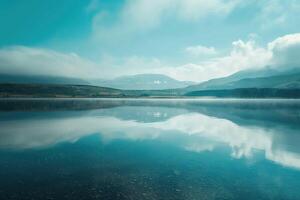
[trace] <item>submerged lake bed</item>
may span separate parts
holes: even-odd
[[[217,99],[1,99],[0,107],[0,199],[154,199],[300,199],[300,100],[267,99],[263,100]]]

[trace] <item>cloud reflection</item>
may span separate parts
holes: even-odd
[[[74,142],[83,137],[92,134],[100,134],[105,142],[109,142],[117,139],[132,140],[166,140],[166,139],[179,136],[184,139],[179,142],[169,139],[168,142],[188,151],[198,152],[207,151],[212,151],[219,145],[225,145],[231,147],[231,156],[236,159],[243,158],[249,158],[254,155],[254,151],[259,151],[264,152],[265,158],[281,165],[300,169],[300,153],[298,147],[293,146],[292,150],[283,147],[290,146],[290,142],[294,140],[294,137],[290,138],[288,134],[284,134],[275,128],[266,128],[259,126],[242,126],[226,119],[212,117],[198,113],[184,113],[168,119],[164,121],[158,121],[147,123],[136,120],[127,120],[116,117],[91,114],[89,111],[83,115],[70,117],[54,118],[13,119],[4,121],[0,121],[0,147],[14,149],[41,148],[45,148],[63,142]],[[293,131],[294,130],[285,130],[285,133]],[[126,113],[126,110],[121,111]]]

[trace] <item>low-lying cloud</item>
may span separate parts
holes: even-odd
[[[230,51],[229,55],[212,58],[198,63],[189,63],[176,67],[177,68],[172,67],[160,69],[158,71],[178,79],[181,80],[203,81],[215,78],[226,76],[242,70],[255,69],[264,68],[262,67],[270,66],[276,69],[283,70],[290,68],[296,68],[300,67],[300,33],[295,34],[291,34],[280,37],[269,43],[264,47],[257,45],[254,40],[247,41],[239,40],[233,42],[231,51]]]
[[[300,33],[296,34],[292,34],[277,38],[277,39],[270,43],[269,43],[268,47],[269,51],[271,51],[273,55],[273,63],[276,65],[286,67],[296,67],[300,66]]]
[[[264,48],[257,46],[254,41],[245,42],[241,40],[239,40],[232,43],[232,49],[229,55],[225,56],[217,57],[204,61],[197,63],[188,63],[184,65],[174,68],[167,68],[161,69],[162,72],[180,80],[205,81],[211,79],[229,75],[238,71],[253,68],[257,68],[265,66],[270,62],[271,57],[271,52]]]
[[[282,36],[272,41],[264,47],[257,45],[254,40],[247,41],[239,40],[233,42],[231,51],[228,55],[208,58],[204,61],[198,62],[190,62],[177,66],[171,65],[155,58],[151,58],[135,56],[124,58],[118,58],[112,57],[104,58],[99,62],[95,62],[81,57],[74,53],[63,53],[47,49],[24,47],[26,46],[18,46],[8,47],[0,49],[0,73],[12,74],[31,75],[63,76],[87,79],[100,78],[110,78],[122,75],[127,75],[145,73],[159,73],[168,75],[179,80],[199,81],[204,81],[210,79],[229,75],[242,70],[262,68],[266,66],[271,66],[278,69],[296,68],[300,66],[300,33]],[[194,47],[188,47],[189,51],[193,51],[215,53],[215,49],[211,47],[196,46]]]
[[[27,75],[36,75],[59,76],[87,78],[95,76],[99,73],[99,68],[97,68],[95,63],[81,57],[74,53],[62,53],[55,51],[47,49],[37,48],[31,48],[23,46],[14,46],[0,49],[0,73],[8,74]]]

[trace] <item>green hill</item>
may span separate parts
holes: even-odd
[[[120,90],[116,89],[101,87],[82,85],[69,85],[47,84],[0,84],[0,97],[84,97],[88,98],[97,97],[122,97],[126,95]]]
[[[285,71],[278,71],[268,68],[258,70],[253,70],[241,71],[232,75],[226,77],[215,79],[210,80],[199,84],[190,86],[184,89],[186,93],[189,92],[201,90],[223,90],[227,89],[250,88],[299,88],[300,74],[300,70],[296,69],[289,70]]]

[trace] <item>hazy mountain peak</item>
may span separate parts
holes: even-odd
[[[155,90],[168,89],[183,88],[196,83],[192,82],[184,81],[179,81],[168,76],[160,74],[137,74],[135,75],[129,75],[123,76],[110,80],[93,80],[90,82],[94,85],[109,87],[120,89],[131,90]]]

